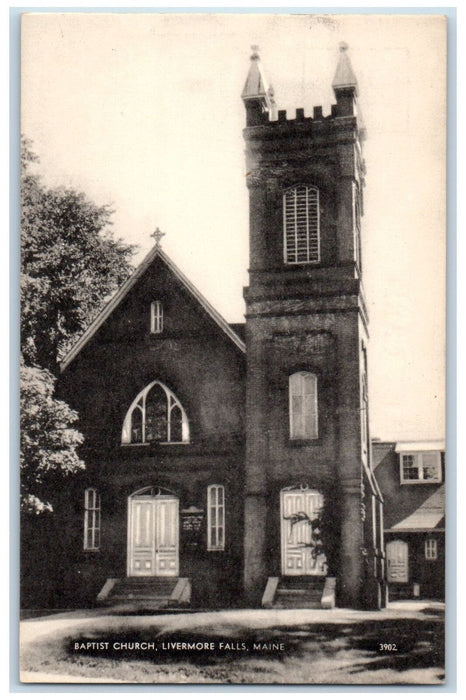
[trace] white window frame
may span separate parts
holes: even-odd
[[[152,301],[150,308],[150,330],[151,334],[158,334],[162,333],[163,329],[163,304],[159,301]]]
[[[207,487],[207,551],[223,551],[225,548],[225,490],[223,485],[217,484],[212,484]]]
[[[320,211],[319,190],[316,186],[296,185],[285,190],[283,194],[283,231],[284,263],[296,265],[314,263],[319,263],[321,258],[320,243]]]
[[[440,451],[422,451],[418,452],[400,452],[400,484],[416,484],[441,483],[442,479],[441,456]],[[433,477],[425,477],[423,468],[432,468],[432,465],[424,464],[424,460],[427,461],[427,456],[430,460],[435,455],[435,462],[436,475]],[[407,478],[405,469],[411,469],[417,469],[417,478]],[[412,464],[407,464],[409,458]]]
[[[433,538],[429,538],[425,540],[425,559],[431,561],[438,560],[438,546],[437,539]]]
[[[134,445],[149,444],[145,442],[146,419],[146,400],[149,393],[154,385],[158,385],[165,391],[167,402],[167,439],[161,441],[161,444],[182,444],[189,443],[190,435],[188,418],[184,409],[175,395],[166,385],[157,380],[152,382],[139,393],[132,403],[127,413],[123,424],[121,441],[123,445]],[[172,412],[175,407],[180,410],[182,419],[182,441],[171,441],[171,416]],[[136,443],[131,441],[133,411],[137,409],[141,412],[142,439],[140,443]]]
[[[83,547],[85,551],[98,551],[100,547],[101,521],[101,499],[98,490],[94,488],[86,488],[84,494],[84,534]]]
[[[289,375],[289,428],[290,440],[313,440],[318,439],[319,435],[318,406],[318,382],[317,375],[309,372],[302,371]],[[301,430],[299,430],[297,416],[297,411],[294,410],[295,397],[301,398],[301,414],[300,418]],[[308,415],[313,416],[312,428],[309,434],[306,434],[305,424],[305,419]],[[310,381],[312,388],[312,392],[305,393],[305,382]],[[308,401],[306,406],[305,396],[307,395],[311,397]],[[300,393],[295,390],[300,389]]]

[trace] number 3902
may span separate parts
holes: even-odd
[[[391,652],[394,651],[398,651],[398,649],[396,643],[379,643],[379,651],[387,651]]]

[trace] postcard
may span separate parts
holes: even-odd
[[[34,12],[21,15],[21,564],[20,683],[27,684],[442,685],[445,681],[445,485],[446,17],[439,14],[387,14],[244,13],[238,12]]]

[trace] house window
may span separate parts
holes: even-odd
[[[401,483],[436,483],[441,482],[441,463],[440,452],[417,452],[413,453],[400,453],[400,477]]]
[[[161,301],[152,301],[150,309],[150,325],[151,333],[156,334],[160,334],[163,330],[163,307]]]
[[[100,531],[101,509],[100,496],[98,492],[95,488],[87,488],[84,494],[84,550],[92,551],[98,550],[100,546]]]
[[[437,560],[438,556],[437,547],[437,539],[427,539],[425,542],[425,560]]]
[[[138,394],[126,415],[122,431],[122,444],[146,444],[154,442],[167,443],[189,443],[189,426],[187,416],[181,404],[172,391],[159,381],[154,381]]]
[[[283,197],[284,245],[284,258],[286,264],[301,264],[320,261],[320,223],[319,200],[319,190],[315,187],[301,185],[285,190]]]
[[[220,485],[209,485],[207,491],[207,548],[209,551],[224,550],[225,546],[225,506],[224,487]]]
[[[306,372],[297,372],[289,377],[289,410],[290,432],[290,439],[314,439],[318,438],[318,414],[317,391],[317,379],[316,375]]]

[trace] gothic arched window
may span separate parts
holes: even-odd
[[[312,186],[299,185],[285,190],[283,197],[284,254],[284,263],[293,264],[300,264],[320,261],[320,225],[319,190]]]
[[[295,373],[289,377],[289,410],[290,432],[290,439],[318,439],[318,408],[317,385],[317,378],[314,374],[302,371]]]
[[[125,418],[122,431],[122,444],[145,444],[153,442],[172,443],[189,442],[189,426],[186,413],[174,393],[159,381],[154,381],[141,391],[130,406]]]

